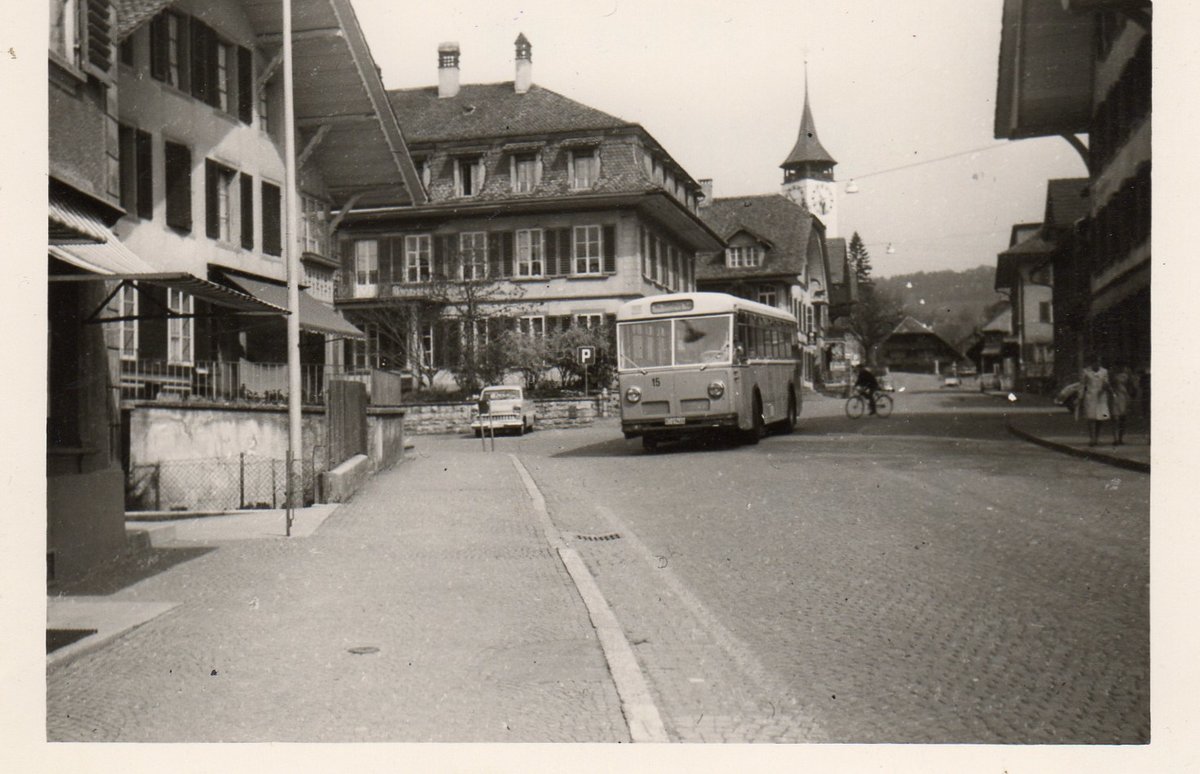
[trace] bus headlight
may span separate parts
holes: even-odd
[[[637,404],[641,399],[641,390],[635,386],[631,386],[626,390],[625,397],[627,402]]]
[[[719,381],[713,381],[708,385],[707,392],[710,398],[715,400],[722,397],[725,391],[725,386],[723,382]]]

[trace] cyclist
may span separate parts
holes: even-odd
[[[868,400],[870,414],[876,414],[876,394],[881,388],[877,379],[864,364],[858,366],[858,373],[855,385],[856,391]]]

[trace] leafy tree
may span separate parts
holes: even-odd
[[[533,391],[540,389],[546,380],[548,367],[551,359],[551,352],[546,336],[532,335],[516,330],[508,330],[499,338],[498,344],[507,354],[506,358],[508,368],[521,372],[526,390]]]
[[[385,370],[399,370],[411,366],[416,371],[419,383],[430,387],[437,370],[423,349],[418,332],[437,324],[443,314],[443,305],[435,300],[424,298],[412,298],[377,306],[354,309],[349,314],[352,321],[361,328],[374,327],[378,334],[379,366]]]
[[[856,275],[857,284],[864,288],[872,284],[871,272],[872,268],[869,253],[859,234],[855,231],[852,236],[848,247],[850,264]]]

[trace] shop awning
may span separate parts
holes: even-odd
[[[300,291],[299,323],[302,330],[319,333],[359,339],[365,338],[364,333],[347,321],[344,316],[330,305],[315,298],[306,292]],[[227,275],[228,280],[251,296],[267,304],[288,308],[288,290],[286,286],[278,285],[263,281],[239,276]]]
[[[57,244],[104,243],[114,238],[110,230],[98,217],[52,195],[49,201],[49,220],[48,227],[50,243]]]
[[[152,285],[171,288],[191,295],[214,305],[231,309],[241,314],[278,316],[288,314],[286,306],[278,306],[185,272],[160,272],[124,245],[110,232],[105,243],[96,244],[48,245],[49,255],[84,270],[88,274],[51,274],[48,279],[52,282],[73,281],[135,281],[142,285]],[[104,318],[97,318],[99,322],[105,322]]]

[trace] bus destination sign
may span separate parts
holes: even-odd
[[[681,299],[677,300],[656,302],[652,302],[650,308],[651,313],[658,314],[684,312],[691,311],[694,307],[694,303],[692,299]]]

